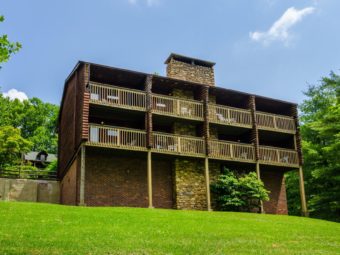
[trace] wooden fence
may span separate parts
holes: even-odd
[[[26,179],[32,179],[51,180],[55,180],[57,179],[57,175],[56,171],[50,171],[42,169],[29,169],[29,170],[24,168],[18,167],[19,168],[11,169],[0,169],[0,177],[3,178],[7,178]]]

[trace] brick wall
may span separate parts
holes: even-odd
[[[268,189],[271,193],[268,195],[270,196],[270,200],[266,202],[264,202],[264,209],[265,213],[274,214],[288,214],[287,204],[286,191],[285,186],[284,173],[281,171],[261,171],[261,178],[265,185],[266,189]]]
[[[58,155],[58,170],[60,177],[64,173],[69,162],[72,158],[74,153],[75,143],[75,124],[76,92],[77,76],[73,75],[66,86],[65,91],[65,95],[63,104],[63,108],[59,110],[61,110],[61,118],[59,121],[59,135],[58,146],[59,150]]]
[[[214,69],[210,67],[207,67],[198,65],[194,65],[172,59],[168,62],[167,69],[167,76],[171,78],[174,78],[189,81],[195,82],[203,84],[207,84],[213,86],[215,85],[214,76]]]
[[[86,153],[85,172],[85,203],[89,206],[117,206],[148,207],[147,177],[147,167],[146,154],[136,157],[134,154],[121,156],[115,155],[113,151],[87,147]],[[172,175],[171,162],[164,160],[158,160],[154,159],[152,163],[153,165],[153,191],[154,207],[167,208],[173,208]]]
[[[77,201],[77,173],[78,161],[76,158],[72,164],[69,169],[65,176],[63,178],[60,184],[60,200],[61,204],[72,205],[76,205]]]
[[[154,207],[159,208],[174,208],[174,196],[173,189],[172,160],[158,160],[154,158],[152,162],[153,167],[152,171],[153,191],[153,203]]]

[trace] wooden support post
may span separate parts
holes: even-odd
[[[301,165],[299,168],[299,183],[300,189],[301,207],[301,212],[302,216],[308,217],[308,213],[306,201],[305,191],[304,187],[304,183],[303,170]]]
[[[180,115],[180,102],[177,98],[176,100],[177,114],[178,115]]]
[[[256,162],[256,172],[258,180],[261,180],[260,173],[260,167],[259,162]],[[264,210],[263,203],[264,202],[260,201],[260,211],[261,213],[265,213]]]
[[[297,140],[296,135],[295,133],[294,135],[294,150],[295,150],[299,149],[297,147],[297,143],[296,138]]]
[[[79,197],[79,205],[81,206],[85,206],[85,145],[81,145],[81,155],[80,174]]]
[[[211,206],[210,189],[210,185],[209,168],[209,160],[207,155],[205,158],[205,172],[206,188],[207,205],[207,210],[210,211],[211,211]]]
[[[153,208],[152,190],[152,160],[151,149],[148,149],[147,156],[147,170],[148,188],[148,192],[149,208]]]

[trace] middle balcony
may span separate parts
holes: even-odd
[[[246,110],[244,109],[227,106],[213,104],[209,104],[209,121],[212,123],[225,125],[243,127],[247,128],[251,128],[252,126],[252,122],[250,110]]]

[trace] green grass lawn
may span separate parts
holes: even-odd
[[[340,224],[325,221],[306,218],[287,216],[264,215],[243,213],[215,212],[184,211],[153,209],[72,207],[57,205],[30,203],[0,202],[0,254],[129,254],[310,254],[340,254]]]

